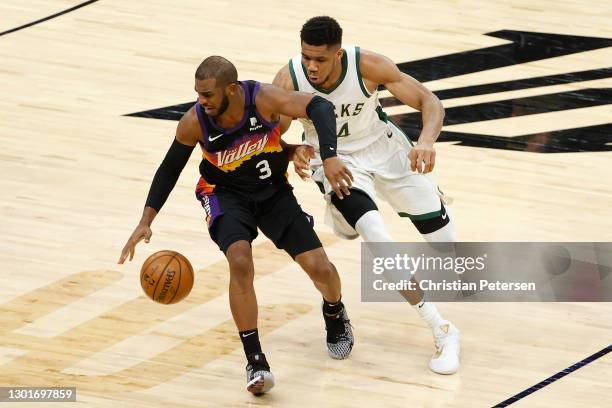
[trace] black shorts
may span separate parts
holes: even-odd
[[[216,191],[211,194],[197,195],[206,212],[210,236],[225,254],[231,244],[240,240],[245,240],[251,243],[258,235],[258,228],[274,243],[277,248],[285,250],[293,258],[304,252],[321,247],[322,245],[313,228],[314,222],[311,216],[302,211],[290,187],[282,186],[271,196],[263,200],[250,200],[241,195],[226,191]]]

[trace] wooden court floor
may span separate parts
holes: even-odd
[[[318,222],[316,227],[341,275],[345,302],[355,328],[356,344],[350,360],[333,361],[327,357],[318,294],[303,272],[265,239],[257,238],[254,250],[262,343],[278,381],[273,393],[258,399],[244,391],[244,358],[228,308],[226,262],[206,232],[203,213],[193,194],[199,158],[195,152],[154,226],[151,244],[139,244],[134,262],[117,266],[120,250],[138,220],[151,179],[173,137],[176,121],[124,115],[155,110],[194,101],[193,72],[203,57],[219,53],[235,63],[242,78],[270,82],[277,70],[299,51],[299,28],[312,15],[334,15],[344,28],[344,41],[387,55],[397,63],[435,59],[443,65],[435,74],[423,64],[410,65],[432,91],[462,90],[443,99],[448,119],[439,143],[435,177],[453,201],[452,207],[461,241],[612,241],[611,77],[605,73],[612,60],[612,9],[607,1],[349,1],[282,2],[101,0],[32,26],[0,35],[0,260],[0,386],[76,386],[79,407],[199,407],[252,406],[291,407],[478,407],[495,405],[612,344],[611,303],[449,303],[437,305],[463,332],[462,368],[455,376],[438,376],[426,368],[434,347],[430,332],[406,303],[360,303],[359,241],[340,241],[323,222],[323,202],[314,184],[289,175],[299,200]],[[609,354],[516,402],[523,407],[589,407],[610,406],[612,358]],[[187,300],[172,306],[157,305],[144,297],[138,283],[139,266],[150,253],[170,248],[185,254],[197,268],[196,286]],[[79,0],[7,0],[0,3],[0,34],[78,5]],[[381,204],[387,225],[397,241],[421,241],[414,227]],[[488,66],[471,51],[490,48],[513,58]],[[517,32],[537,32],[554,43],[538,48]],[[413,123],[409,108],[388,106],[393,119]],[[302,129],[295,121],[286,140],[297,142]],[[560,80],[566,73],[580,73],[576,79]],[[465,89],[494,83],[490,90]],[[460,53],[460,58],[440,58]]]

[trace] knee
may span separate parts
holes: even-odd
[[[450,223],[451,220],[446,208],[441,201],[441,207],[439,213],[435,216],[431,218],[423,219],[412,219],[412,222],[420,233],[424,235],[433,233],[440,230]]]
[[[337,273],[336,269],[332,263],[326,258],[307,260],[306,265],[302,265],[305,270],[309,275],[313,281],[318,282],[327,282]]]
[[[250,285],[254,278],[253,262],[250,252],[244,251],[234,251],[230,256],[229,252],[227,257],[230,271],[230,284],[245,285]]]
[[[381,215],[379,211],[369,211],[359,218],[355,226],[355,228],[365,242],[391,242],[392,238],[387,231]]]

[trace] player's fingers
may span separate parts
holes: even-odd
[[[309,163],[310,159],[314,157],[314,150],[311,146],[307,148],[301,149],[298,150],[298,158],[299,160],[304,162]]]
[[[351,171],[346,167],[344,169],[346,174],[347,174],[349,179],[351,180],[349,181],[353,181],[354,179],[354,178]],[[349,184],[350,187],[353,184]]]
[[[309,170],[309,166],[305,166],[300,164],[301,163],[294,162],[294,170],[298,176],[300,176],[303,180],[309,177],[308,170]]]
[[[294,167],[304,170],[308,170],[310,167],[309,163],[307,161],[297,160],[299,161],[294,161]]]
[[[435,161],[436,155],[435,151],[431,153],[430,164],[429,170],[430,172],[433,171],[435,165]]]
[[[295,171],[298,176],[303,180],[307,180],[309,177],[308,173],[305,171],[298,168],[295,168]]]
[[[305,151],[301,150],[297,150],[294,159],[294,163],[297,162],[303,162],[307,160],[307,156]]]
[[[423,151],[419,151],[417,155],[417,161],[416,159],[417,166],[417,170],[419,173],[423,173],[423,165],[424,153]]]
[[[432,167],[431,160],[431,154],[427,159],[425,167],[424,173],[428,173],[431,172]]]
[[[423,160],[422,165],[423,173],[427,173],[429,171],[430,161],[430,152],[424,152],[423,156]]]
[[[414,148],[409,152],[408,158],[409,156],[410,162],[410,166],[412,171],[416,171],[416,162],[417,164],[416,156]]]
[[[343,199],[343,196],[340,187],[338,183],[334,181],[332,184],[332,188],[334,192],[338,197],[339,199]]]
[[[124,247],[120,256],[119,261],[118,259],[118,264],[122,264],[124,263],[126,258],[128,254],[126,247]]]
[[[349,196],[350,194],[349,186],[344,182],[341,182],[340,184],[342,192],[343,192],[345,196]]]
[[[342,174],[341,177],[341,183],[349,188],[353,187],[352,186],[352,176],[348,170],[347,168],[347,171]]]
[[[130,255],[129,260],[132,261],[134,257],[135,251],[135,246],[132,246],[130,249]]]
[[[150,237],[151,235],[147,232],[142,232],[136,237],[131,239],[129,243],[127,245],[129,246],[128,251],[129,249],[129,260],[132,261],[134,257],[135,252],[135,248],[138,243],[144,239],[147,244]]]
[[[119,263],[122,264],[127,260],[130,255],[132,248],[132,246],[130,242],[128,242],[124,247],[120,258]]]

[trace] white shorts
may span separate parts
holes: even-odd
[[[411,171],[408,155],[412,144],[400,129],[389,121],[390,134],[382,136],[366,148],[352,153],[348,155],[338,154],[339,158],[344,162],[353,175],[353,188],[363,191],[376,203],[377,195],[387,201],[400,216],[418,219],[440,211],[442,195],[434,181],[427,175]],[[331,195],[333,191],[324,173],[320,158],[317,156],[311,163],[314,181],[323,186],[327,203],[325,222],[340,236],[351,240],[358,236],[357,232],[349,225],[341,214],[331,203]]]

